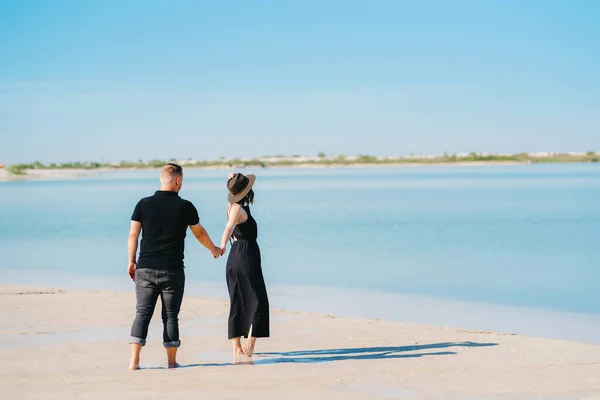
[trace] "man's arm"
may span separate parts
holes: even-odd
[[[128,269],[128,273],[131,279],[135,280],[136,261],[136,257],[138,246],[138,241],[142,226],[141,222],[132,220],[130,226],[130,230],[128,240],[128,254],[129,258]]]
[[[215,246],[209,235],[203,226],[199,223],[194,225],[190,225],[190,229],[198,241],[212,253],[215,258],[219,257],[222,253],[221,249]]]

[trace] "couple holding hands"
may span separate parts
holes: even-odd
[[[140,352],[146,341],[149,324],[157,301],[160,296],[162,305],[163,343],[167,353],[168,368],[177,368],[176,354],[180,344],[178,317],[183,297],[185,284],[184,261],[184,241],[188,227],[199,242],[217,258],[225,253],[228,240],[232,244],[226,266],[226,277],[230,300],[230,310],[228,324],[228,338],[232,341],[234,360],[239,356],[252,357],[257,338],[269,337],[269,303],[261,266],[261,257],[257,239],[257,224],[250,211],[250,206],[254,201],[253,187],[256,177],[251,174],[234,173],[228,176],[227,187],[229,192],[227,211],[228,221],[223,233],[220,247],[216,246],[200,222],[197,210],[192,203],[179,197],[183,179],[183,167],[169,162],[162,169],[160,175],[161,188],[152,196],[141,199],[137,204],[132,215],[128,243],[129,264],[127,273],[135,283],[136,301],[136,315],[132,326],[130,339],[131,353],[130,370],[139,370]],[[139,255],[136,260],[140,232],[142,236]],[[248,338],[242,346],[241,337]]]

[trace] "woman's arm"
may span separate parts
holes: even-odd
[[[232,234],[235,227],[238,223],[240,218],[245,211],[241,207],[239,204],[233,204],[230,208],[228,214],[228,221],[224,230],[222,237],[221,245],[220,247],[225,251],[227,243]]]

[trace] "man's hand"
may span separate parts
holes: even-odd
[[[213,246],[213,248],[211,251],[212,254],[215,259],[219,258],[223,253],[223,249],[219,248],[221,247]]]
[[[128,274],[131,279],[131,280],[135,282],[135,275],[136,267],[137,267],[135,262],[129,262],[128,269]]]
[[[138,247],[138,240],[141,230],[141,222],[132,220],[130,224],[130,229],[128,241],[128,258],[129,262],[128,269],[128,274],[133,281],[135,281],[136,260],[136,256]]]

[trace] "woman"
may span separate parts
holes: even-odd
[[[269,303],[261,266],[261,257],[259,247],[257,243],[257,224],[251,214],[249,205],[254,203],[254,193],[252,189],[256,176],[252,174],[245,176],[240,173],[229,174],[227,186],[229,191],[227,213],[228,221],[222,237],[221,248],[225,251],[228,240],[232,240],[232,245],[226,266],[226,276],[230,299],[230,312],[228,326],[228,337],[232,340],[234,359],[241,354],[252,358],[257,338],[269,337]],[[248,339],[242,347],[241,342],[241,336]]]

